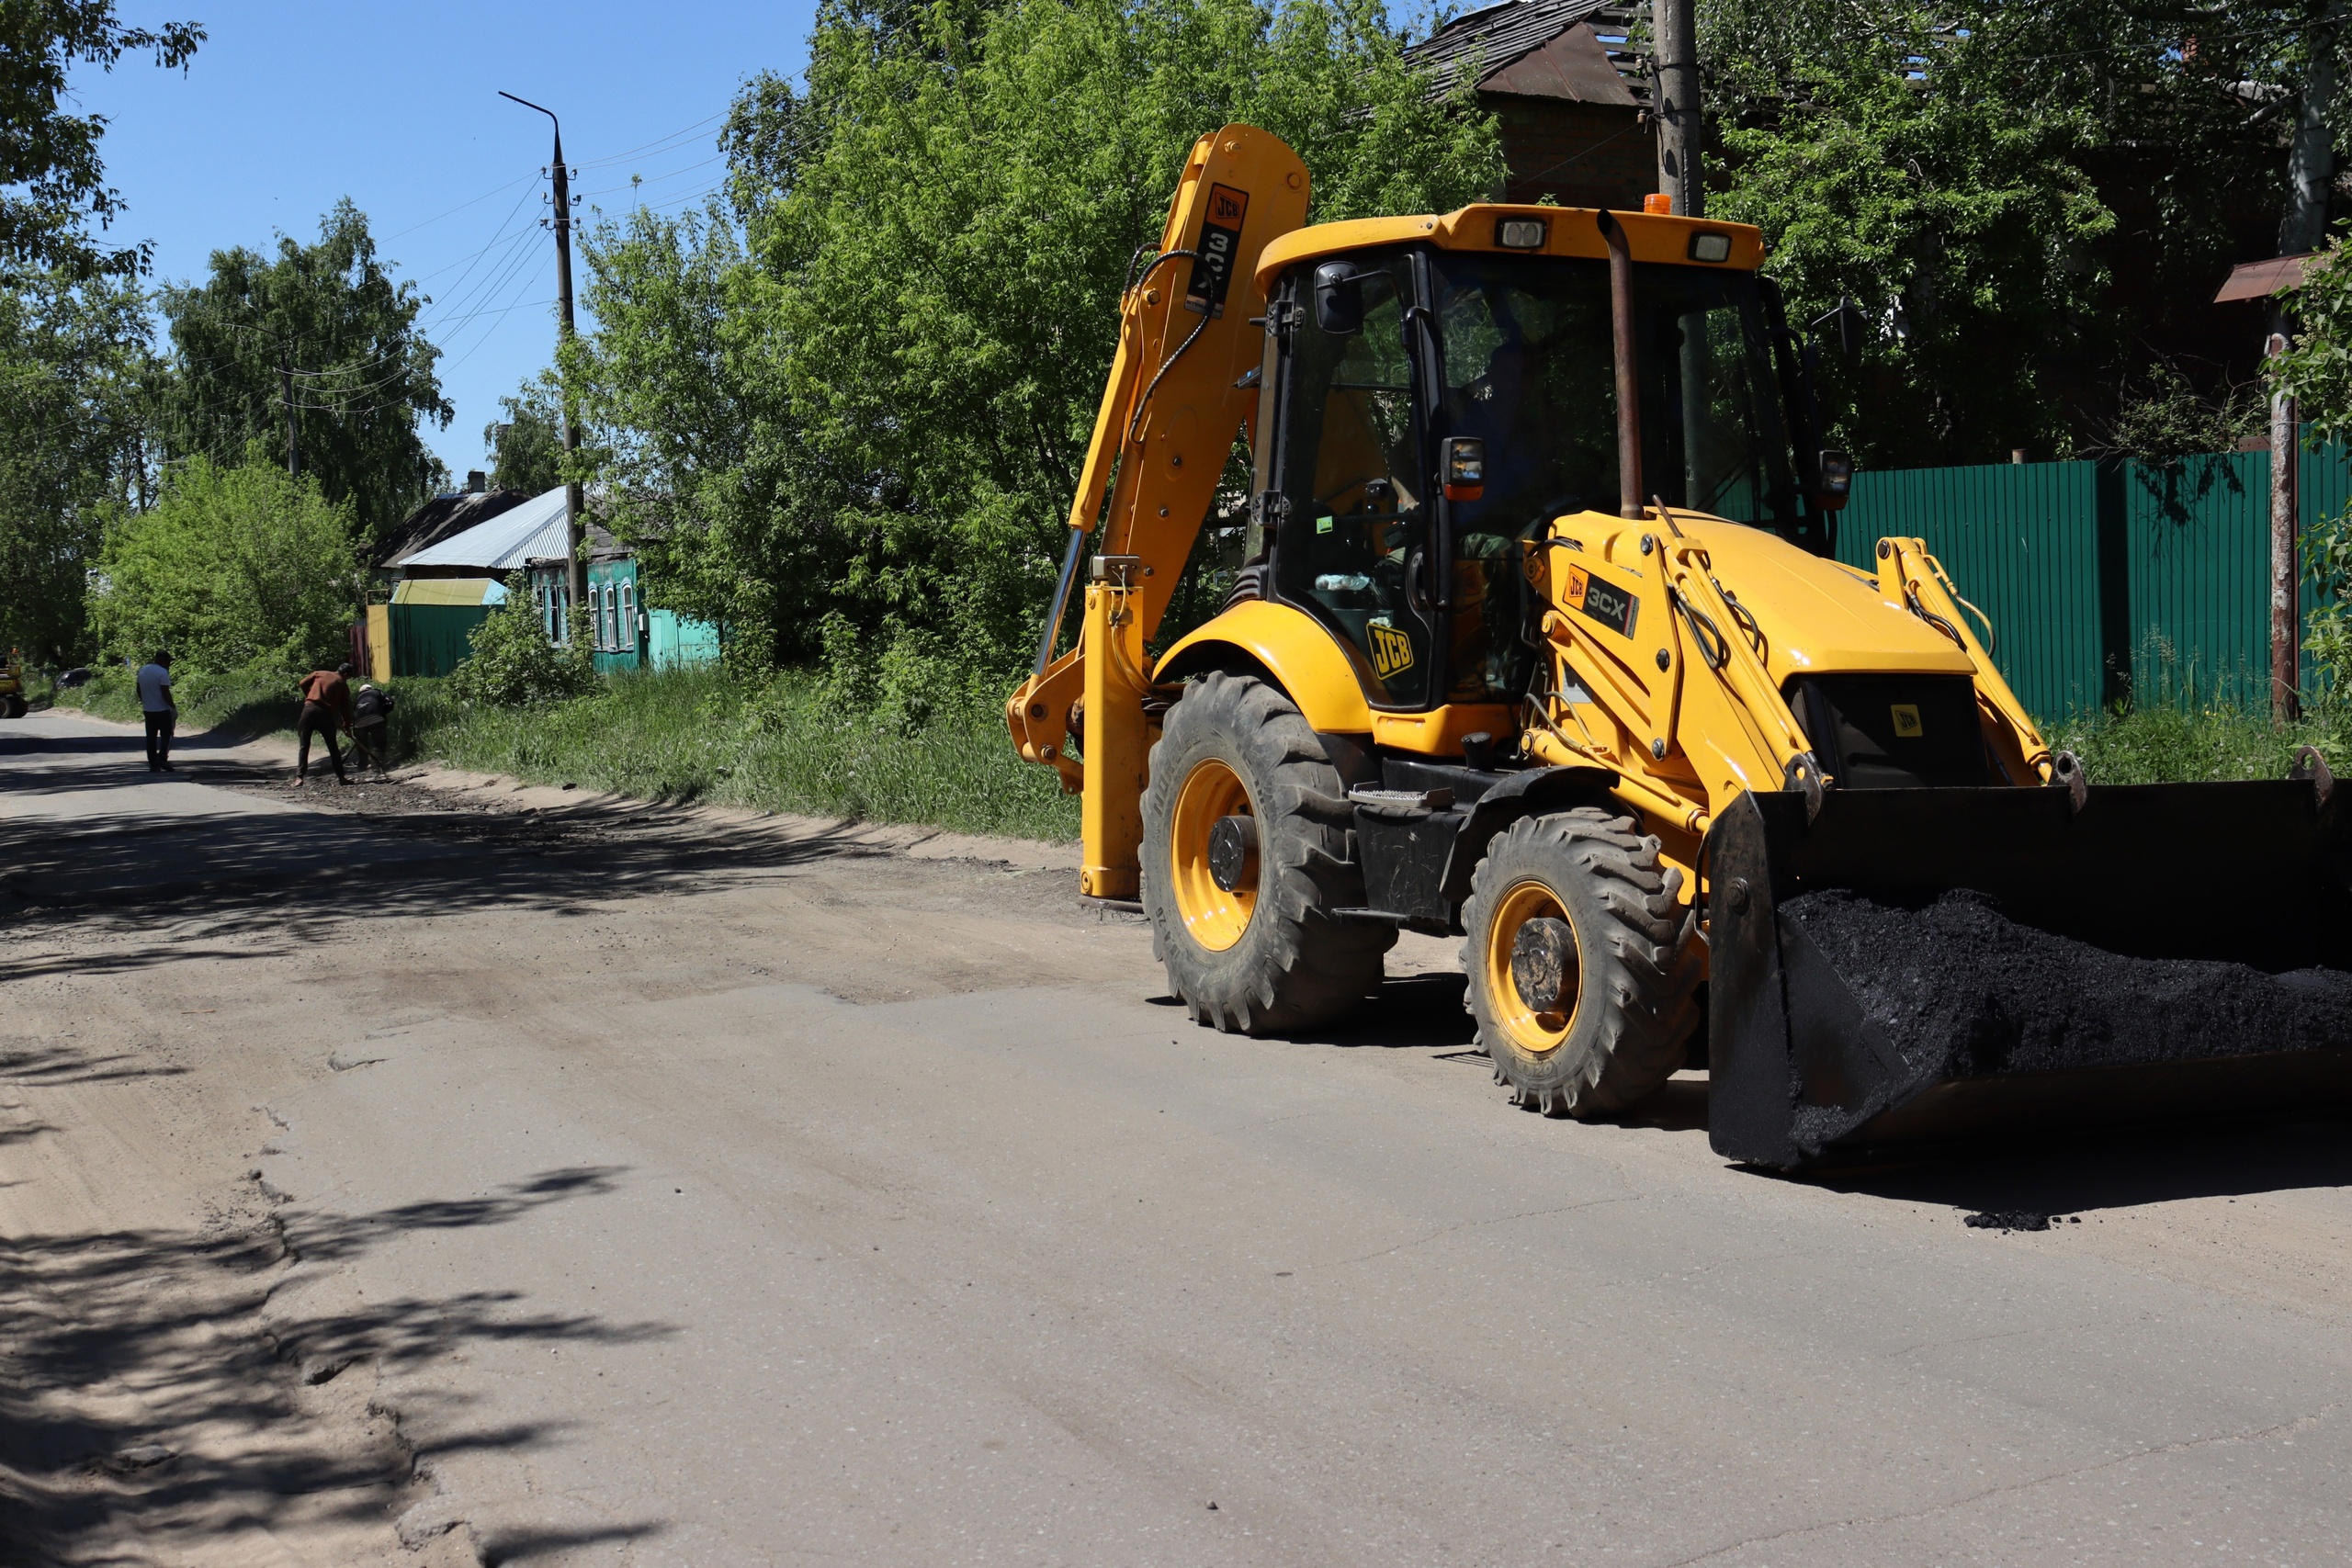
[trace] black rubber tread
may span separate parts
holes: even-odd
[[[1679,902],[1682,873],[1661,864],[1658,839],[1639,834],[1634,819],[1610,807],[1582,807],[1521,819],[1494,840],[1474,874],[1472,894],[1463,911],[1466,1003],[1478,1025],[1478,1044],[1493,1061],[1496,1081],[1510,1088],[1512,1102],[1555,1115],[1590,1119],[1622,1111],[1654,1091],[1682,1065],[1701,1012],[1695,996],[1702,965],[1695,911]],[[1503,891],[1529,879],[1541,880],[1560,900],[1576,932],[1583,1001],[1569,1037],[1553,1051],[1538,1055],[1520,1051],[1496,1025],[1494,999],[1487,994],[1481,954]]]
[[[1382,976],[1382,956],[1396,941],[1391,927],[1340,923],[1329,911],[1364,903],[1363,878],[1353,858],[1352,811],[1337,771],[1301,713],[1279,690],[1254,677],[1211,671],[1196,678],[1169,713],[1152,750],[1143,809],[1142,898],[1153,930],[1154,953],[1195,1021],[1227,1032],[1266,1033],[1307,1028],[1344,1014],[1376,988]],[[1170,830],[1178,789],[1195,763],[1211,755],[1231,766],[1251,795],[1261,837],[1259,897],[1252,920],[1234,947],[1215,953],[1200,946],[1184,929],[1169,893]]]

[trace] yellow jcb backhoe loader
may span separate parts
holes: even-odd
[[[1231,125],[1193,148],[1157,249],[1138,254],[1037,665],[1006,706],[1015,744],[1082,796],[1084,895],[1142,901],[1171,986],[1204,1025],[1263,1033],[1313,1027],[1374,993],[1398,930],[1459,934],[1478,1040],[1517,1103],[1580,1118],[1623,1111],[1690,1059],[1709,1065],[1711,1139],[1730,1158],[1776,1168],[2033,1122],[2343,1103],[2352,1093],[2352,917],[2346,834],[2315,753],[2289,780],[2186,786],[2097,787],[2046,742],[1988,656],[1991,632],[1917,537],[1878,539],[1871,573],[1829,558],[1851,465],[1820,442],[1809,340],[1788,326],[1752,227],[1656,215],[1515,205],[1306,227],[1307,172],[1277,138]],[[1221,614],[1148,657],[1238,430],[1254,461],[1243,564]],[[1088,567],[1076,644],[1056,653],[1080,564]]]

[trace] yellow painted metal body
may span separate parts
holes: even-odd
[[[1326,733],[1363,734],[1373,731],[1374,720],[1358,669],[1362,656],[1306,613],[1288,604],[1261,600],[1238,604],[1169,648],[1155,668],[1161,672],[1186,667],[1211,651],[1236,654],[1269,671],[1314,728]]]
[[[1956,587],[1917,538],[1880,540],[1876,577],[1813,555],[1768,531],[1702,514],[1654,509],[1634,519],[1588,511],[1555,518],[1519,563],[1541,595],[1545,694],[1515,705],[1453,705],[1415,713],[1382,711],[1362,656],[1306,612],[1273,602],[1239,603],[1168,649],[1156,671],[1253,667],[1272,676],[1317,730],[1412,754],[1459,759],[1469,733],[1520,739],[1532,761],[1613,769],[1616,796],[1658,837],[1690,898],[1699,891],[1700,847],[1711,820],[1741,791],[1791,788],[1819,764],[1785,694],[1797,676],[1836,673],[1946,674],[1971,678],[1988,750],[2011,783],[2040,784],[2051,777],[2051,750],[1992,662]],[[1155,265],[1124,299],[1120,344],[1069,522],[1080,534],[1102,526],[1098,557],[1131,558],[1088,589],[1080,639],[1012,694],[1006,718],[1023,757],[1055,766],[1083,803],[1085,892],[1107,897],[1135,896],[1152,687],[1143,658],[1199,529],[1236,431],[1253,436],[1257,390],[1239,385],[1265,354],[1264,335],[1248,324],[1286,267],[1390,243],[1494,251],[1500,218],[1546,219],[1548,254],[1602,255],[1598,227],[1560,208],[1478,206],[1443,216],[1374,220],[1304,228],[1305,171],[1279,140],[1247,127],[1228,127],[1196,144],[1169,216],[1162,250],[1196,250],[1218,216],[1240,235],[1223,314],[1186,311],[1185,262]],[[1748,226],[1627,212],[1620,215],[1635,263],[1684,264],[1696,231],[1728,235],[1727,269],[1761,265],[1761,237]],[[1587,611],[1615,594],[1623,627]]]
[[[1118,345],[1069,519],[1074,534],[1101,532],[1096,555],[1139,557],[1142,564],[1123,605],[1136,653],[1156,630],[1215,493],[1237,434],[1248,435],[1256,412],[1256,390],[1237,385],[1262,358],[1264,297],[1250,264],[1271,240],[1303,224],[1309,197],[1306,166],[1283,141],[1253,127],[1235,124],[1199,140],[1187,159],[1155,259],[1124,297]],[[1125,717],[1112,722],[1099,694],[1088,638],[1024,681],[1006,702],[1007,726],[1023,758],[1056,767],[1066,791],[1084,795],[1085,865],[1101,868],[1105,886],[1123,867],[1130,892],[1138,871],[1136,807],[1098,807],[1088,785],[1094,736],[1071,734],[1069,717],[1082,694],[1088,729],[1101,716],[1114,736],[1125,734]],[[1114,681],[1102,689],[1134,708],[1139,725],[1145,693]],[[1123,759],[1112,788],[1124,795],[1128,787]],[[1086,750],[1084,762],[1068,754],[1073,738]]]
[[[1088,784],[1081,794],[1081,892],[1091,897],[1133,898],[1138,893],[1141,799],[1146,781],[1150,734],[1143,705],[1148,690],[1138,618],[1139,592],[1114,579],[1093,582],[1087,587],[1081,640],[1085,703],[1081,728]]]
[[[1383,218],[1323,224],[1290,232],[1268,245],[1259,256],[1256,268],[1260,291],[1265,293],[1286,268],[1320,256],[1388,244],[1428,243],[1444,251],[1499,252],[1514,255],[1605,257],[1608,252],[1589,209],[1480,203],[1445,215]],[[1765,259],[1760,231],[1749,225],[1633,212],[1611,213],[1624,226],[1634,263],[1685,264],[1691,237],[1696,232],[1721,233],[1731,241],[1726,260],[1713,265],[1727,270],[1757,270]],[[1500,220],[1516,217],[1546,221],[1545,243],[1538,249],[1503,248],[1496,240]]]

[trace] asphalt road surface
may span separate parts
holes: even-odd
[[[185,747],[181,776],[152,780],[128,730],[43,716],[0,729],[0,1548],[28,1561],[458,1563],[2339,1563],[2352,1557],[2352,1150],[2339,1123],[2149,1135],[1805,1182],[1729,1168],[1706,1146],[1703,1076],[1685,1075],[1624,1124],[1576,1125],[1510,1110],[1469,1042],[1446,946],[1417,943],[1356,1019],[1311,1040],[1252,1042],[1194,1029],[1167,996],[1140,924],[1080,908],[1067,850],[743,818],[439,778],[295,794],[276,748]],[[2041,1233],[1968,1227],[1964,1216],[1996,1209],[2066,1216]]]

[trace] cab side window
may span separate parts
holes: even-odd
[[[1413,286],[1409,261],[1399,254],[1365,266],[1361,281],[1363,306],[1361,330],[1344,334],[1323,332],[1310,305],[1295,328],[1277,486],[1290,505],[1274,553],[1280,596],[1317,615],[1361,654],[1374,684],[1374,699],[1386,705],[1418,705],[1426,701],[1430,660],[1427,629],[1408,602],[1408,574],[1428,544],[1429,509],[1419,462],[1411,362],[1403,328]]]

